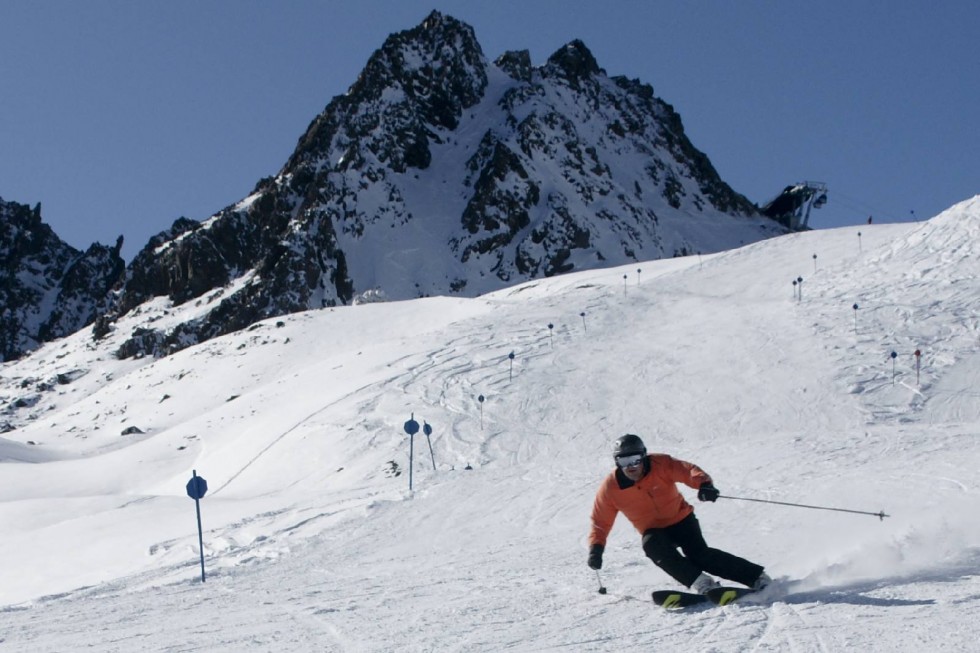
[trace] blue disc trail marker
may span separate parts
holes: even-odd
[[[434,454],[431,442],[432,427],[425,420],[423,423],[423,432],[427,439],[428,444],[430,451],[430,455],[432,460],[433,470],[436,471],[436,465],[434,459]]]
[[[412,413],[409,421],[405,422],[404,427],[405,432],[410,436],[409,476],[409,486],[411,492],[413,485],[413,460],[414,436],[419,430],[419,426],[418,422],[414,420],[414,413]]]
[[[199,545],[202,583],[206,581],[203,548],[203,534],[200,507],[200,501],[206,493],[208,488],[206,480],[196,474],[196,470],[192,470],[192,477],[187,484],[186,489],[187,493],[190,498],[194,499],[196,508],[198,532],[199,532]]]

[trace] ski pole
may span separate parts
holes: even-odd
[[[599,586],[598,592],[601,594],[606,594],[607,592],[606,588],[603,585],[598,570],[595,570],[596,575]]]
[[[737,497],[725,495],[719,495],[719,498],[774,504],[795,507],[823,510],[843,512],[876,516],[882,521],[886,517],[890,516],[881,511],[876,513],[874,512],[828,507],[801,504],[759,499],[741,497]]]

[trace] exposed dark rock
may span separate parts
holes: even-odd
[[[500,56],[495,62],[496,65],[517,81],[528,83],[532,81],[532,68],[529,50],[521,50],[519,51],[509,51]]]
[[[163,330],[147,322],[135,329],[116,353],[120,356],[161,356],[282,314],[367,301],[394,300],[442,294],[476,295],[533,278],[711,249],[688,234],[703,233],[705,217],[737,235],[733,246],[786,232],[722,181],[706,156],[688,141],[679,115],[642,81],[607,76],[585,44],[574,39],[535,68],[527,50],[507,52],[490,64],[470,26],[434,10],[415,28],[393,34],[372,54],[356,81],[311,121],[281,171],[258,181],[252,194],[202,222],[182,218],[150,240],[128,267],[111,304],[93,298],[77,307],[66,305],[37,323],[32,340],[24,338],[21,322],[0,321],[0,342],[5,356],[90,322],[95,339],[110,335],[121,316],[155,297],[166,296],[176,305],[200,306],[194,317]],[[86,252],[84,264],[61,250],[47,252],[44,268],[74,270],[71,293],[87,287],[104,296],[120,279],[106,270],[119,262],[117,249]],[[17,206],[18,221],[33,224],[33,239],[16,241],[26,253],[44,233],[37,214]],[[697,231],[676,227],[693,218],[701,221]]]
[[[42,219],[40,203],[33,208],[0,198],[0,319],[0,361],[13,360],[51,340],[69,335],[90,324],[108,309],[110,290],[123,279],[125,264],[119,254],[122,244],[122,237],[111,247],[93,243],[85,252],[80,252],[60,240]]]

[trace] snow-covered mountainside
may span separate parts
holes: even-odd
[[[709,256],[676,258],[535,280],[477,298],[442,297],[319,309],[272,319],[159,359],[113,356],[133,326],[149,322],[163,329],[198,318],[210,304],[155,299],[125,317],[98,344],[80,332],[0,367],[0,402],[8,431],[0,437],[0,649],[16,651],[623,651],[971,651],[980,637],[980,517],[976,476],[980,464],[980,195],[925,222],[802,232]],[[675,614],[653,607],[649,590],[679,587],[641,554],[640,535],[622,518],[613,528],[600,578],[586,564],[590,509],[600,481],[612,469],[611,443],[625,432],[639,433],[650,447],[700,464],[727,498],[704,505],[685,487],[709,543],[762,563],[777,582],[761,602]],[[194,471],[209,482],[201,507],[207,582],[201,583],[195,509],[184,488]],[[757,503],[732,497],[887,513],[888,518]],[[412,417],[433,430],[410,441],[403,424]]]
[[[450,295],[471,297],[532,279],[650,259],[720,251],[786,232],[780,224],[765,217],[720,179],[705,155],[689,143],[677,113],[642,82],[606,75],[584,44],[577,40],[558,50],[542,65],[533,67],[527,51],[505,53],[491,63],[485,56],[470,26],[435,11],[416,27],[389,37],[345,95],[334,98],[300,138],[295,151],[278,175],[260,181],[252,194],[202,223],[183,219],[151,241],[129,267],[126,284],[113,313],[99,324],[100,335],[111,320],[160,295],[181,303],[222,292],[205,315],[167,331],[151,326],[129,340],[121,354],[171,352],[275,315],[360,301]]]
[[[540,65],[533,66],[527,51],[506,52],[492,62],[486,58],[471,26],[435,11],[417,27],[389,36],[345,95],[335,97],[301,135],[295,151],[277,175],[259,181],[253,193],[203,222],[182,218],[152,239],[129,265],[117,290],[106,294],[121,278],[117,250],[95,244],[83,257],[61,243],[45,264],[17,257],[24,250],[12,225],[0,233],[0,245],[11,250],[7,275],[23,284],[7,293],[2,328],[5,360],[94,322],[93,337],[105,337],[122,315],[160,296],[179,304],[201,300],[209,306],[195,320],[170,326],[142,324],[120,345],[119,356],[163,355],[268,318],[314,308],[439,295],[472,297],[533,279],[651,259],[721,251],[787,232],[722,181],[707,158],[686,137],[679,115],[643,82],[607,75],[583,42],[573,40]],[[35,212],[11,203],[3,216],[31,216],[41,240],[57,240]],[[45,281],[24,281],[24,271],[44,268]],[[59,292],[60,275],[65,275],[66,292]]]

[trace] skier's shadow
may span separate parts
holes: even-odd
[[[882,580],[862,582],[831,587],[804,588],[794,589],[794,585],[804,585],[803,581],[790,581],[782,591],[766,598],[765,603],[776,603],[801,604],[806,603],[847,604],[864,606],[893,607],[933,605],[937,602],[933,598],[916,599],[872,597],[869,593],[886,588],[922,581],[944,582],[952,580],[947,574],[940,576],[922,576],[918,578],[895,581]]]
[[[929,605],[935,604],[935,599],[908,599],[873,597],[863,593],[868,590],[849,589],[828,591],[827,590],[792,593],[782,597],[774,598],[772,602],[781,602],[791,604],[816,603],[831,604],[847,604],[864,606],[887,607],[895,607]]]

